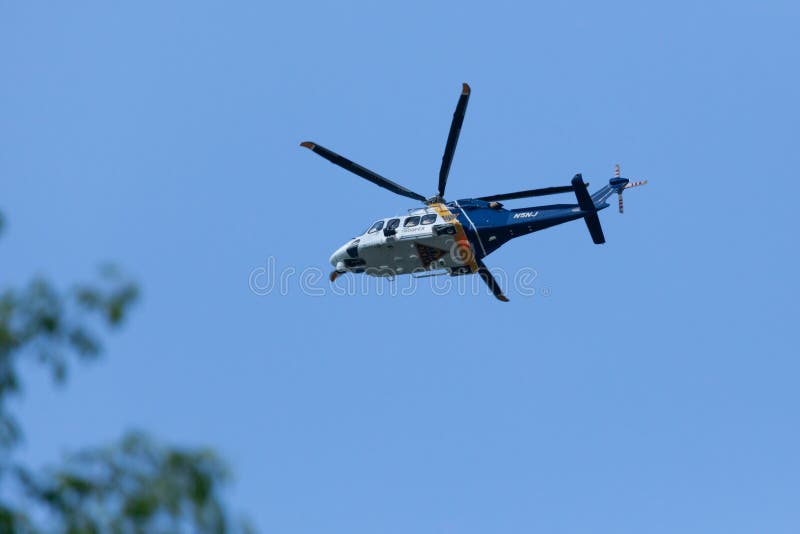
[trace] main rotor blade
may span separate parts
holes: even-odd
[[[529,190],[504,194],[494,195],[482,197],[478,197],[479,200],[490,201],[497,201],[533,197],[564,193],[574,191],[574,187],[570,186],[558,186]]]
[[[373,172],[334,152],[314,143],[306,141],[299,145],[308,148],[319,155],[333,163],[377,185],[393,192],[397,194],[423,202],[427,200],[425,197]]]
[[[441,199],[444,195],[445,189],[451,165],[463,122],[471,90],[468,84],[463,83],[462,92],[457,104],[453,117],[443,157],[439,175],[438,194]]]
[[[491,273],[482,261],[477,260],[478,268],[477,272],[490,289],[495,297],[499,300],[507,303],[510,300],[503,294],[502,290]]]

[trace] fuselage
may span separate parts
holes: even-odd
[[[409,210],[408,215],[389,217],[375,221],[365,233],[350,240],[334,252],[330,260],[336,271],[363,273],[375,276],[389,276],[442,270],[452,275],[469,274],[478,271],[478,261],[487,256],[511,239],[583,217],[585,213],[575,204],[558,204],[508,210],[499,203],[473,199],[463,199],[445,203],[433,203],[424,208]],[[605,208],[608,204],[602,203],[597,209]]]

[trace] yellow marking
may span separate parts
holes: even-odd
[[[450,211],[444,203],[433,203],[429,205],[447,222],[452,222],[456,230],[455,241],[459,247],[466,247],[468,251],[467,263],[473,273],[477,272],[478,266],[475,257],[474,251],[470,243],[460,222],[458,221],[457,216]],[[451,258],[453,255],[453,251],[451,251]]]

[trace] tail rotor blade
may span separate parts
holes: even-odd
[[[640,186],[648,184],[646,179],[641,181],[633,182],[629,182],[622,187],[622,188],[617,190],[618,195],[619,207],[619,213],[624,213],[623,206],[623,190],[631,188]]]
[[[629,183],[625,185],[624,189],[646,185],[648,182],[647,180],[643,180],[641,181],[633,182],[629,182]]]
[[[457,104],[453,117],[443,156],[439,175],[438,192],[439,198],[443,198],[451,165],[463,122],[471,90],[468,84],[464,83],[462,87],[462,92]]]

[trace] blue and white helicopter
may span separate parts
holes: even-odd
[[[438,194],[428,199],[315,143],[306,141],[300,144],[333,163],[377,185],[400,195],[420,201],[426,207],[410,210],[405,217],[388,217],[374,222],[364,234],[350,240],[334,252],[329,261],[335,269],[329,278],[333,282],[339,275],[349,272],[388,277],[400,274],[418,274],[432,271],[427,275],[446,274],[453,276],[477,273],[499,301],[509,301],[482,259],[511,239],[577,219],[584,219],[594,243],[603,244],[605,240],[597,213],[610,205],[605,200],[615,192],[618,196],[619,213],[623,212],[622,194],[625,189],[646,184],[647,180],[634,182],[620,176],[619,164],[609,184],[590,195],[580,173],[574,176],[570,185],[551,187],[445,202],[444,194],[450,168],[459,136],[471,90],[465,82],[453,116],[439,175]],[[573,191],[578,204],[554,204],[506,210],[500,201],[559,194]]]

